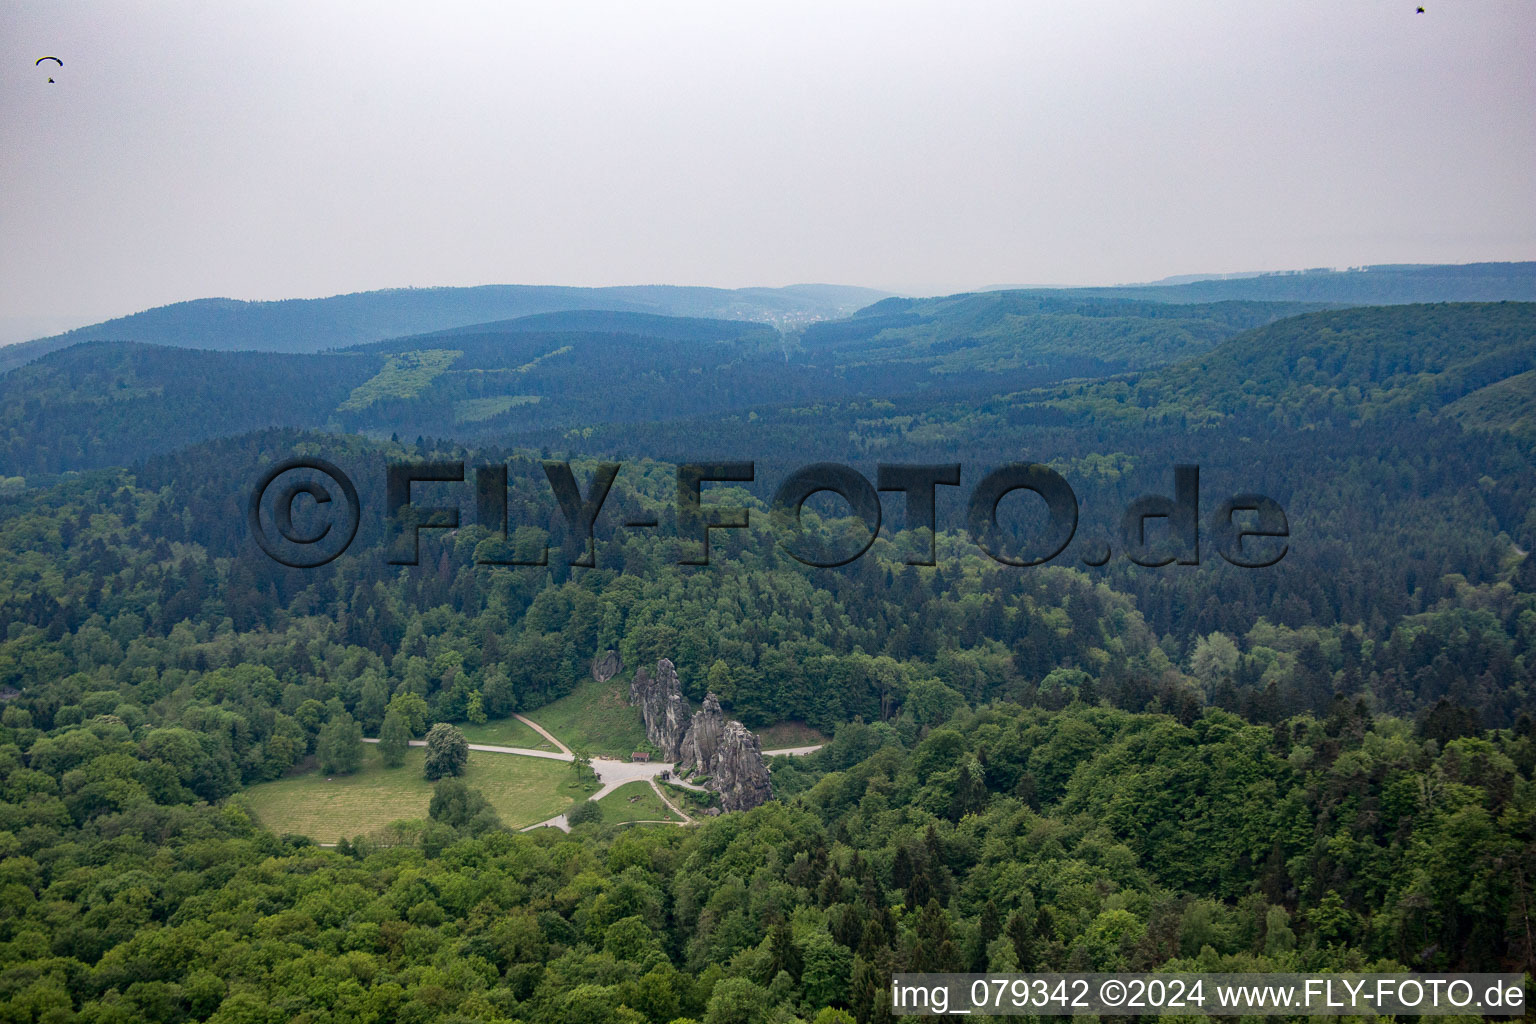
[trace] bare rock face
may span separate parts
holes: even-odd
[[[694,714],[686,737],[683,742],[677,767],[680,773],[695,772],[713,776],[715,761],[726,722],[717,697],[712,693],[708,693],[701,710]]]
[[[591,670],[593,678],[600,683],[607,682],[622,670],[622,661],[616,651],[610,649],[595,656],[592,662]]]
[[[727,811],[744,810],[758,806],[771,798],[769,775],[758,738],[737,720],[731,720],[725,724],[715,755],[715,764],[708,786],[720,793],[722,808]]]
[[[736,720],[726,720],[717,697],[711,692],[706,697],[701,710],[695,714],[683,743],[678,769],[682,773],[696,772],[709,777],[705,787],[720,793],[722,810],[744,810],[757,806],[770,798],[769,776],[758,738]]]
[[[688,704],[681,694],[675,667],[668,659],[660,659],[655,677],[642,667],[637,671],[631,683],[630,704],[639,706],[646,729],[648,739],[661,751],[663,760],[674,761],[679,760],[689,723]]]
[[[758,738],[737,720],[726,720],[717,696],[708,693],[700,710],[689,718],[687,701],[682,696],[674,664],[666,659],[659,660],[654,676],[644,668],[637,670],[630,691],[630,704],[639,706],[650,742],[660,749],[664,760],[674,762],[679,776],[697,774],[709,777],[704,786],[720,794],[723,811],[748,810],[770,799],[769,775]]]

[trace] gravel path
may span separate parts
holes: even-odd
[[[520,714],[514,714],[514,718],[533,729],[553,744],[569,759],[573,756],[573,752],[560,740],[542,726]]]
[[[598,800],[626,783],[642,779],[648,782],[660,798],[682,821],[646,821],[633,824],[656,824],[695,825],[697,821],[672,802],[657,784],[657,778],[664,772],[672,772],[673,764],[661,762],[633,762],[595,756],[590,762],[601,786],[587,799]],[[469,750],[541,758],[569,763],[574,761],[574,754],[563,742],[539,724],[521,715],[513,715],[560,749],[559,753],[528,748],[468,743]],[[792,756],[809,754],[821,748],[820,744],[764,751],[764,756]],[[571,831],[564,813],[519,830],[525,832],[539,828],[550,827]],[[700,792],[708,792],[705,788],[674,776],[667,781],[685,788]],[[410,747],[426,746],[425,740],[410,740]],[[364,738],[363,743],[379,743],[378,738]]]

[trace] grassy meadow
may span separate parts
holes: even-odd
[[[456,723],[456,727],[463,733],[469,743],[517,747],[558,753],[558,748],[534,730],[513,716],[503,719],[489,721],[483,724]]]
[[[388,768],[382,762],[375,744],[366,747],[363,765],[356,773],[328,777],[314,771],[252,786],[240,798],[261,823],[279,834],[295,833],[321,843],[333,843],[343,837],[383,835],[391,821],[426,818],[433,787],[423,776],[424,748],[411,748],[402,767]],[[471,751],[465,782],[483,791],[506,825],[513,828],[533,824],[561,813],[581,794],[569,765],[554,760]]]
[[[619,787],[598,801],[603,810],[603,823],[619,823],[635,821],[681,821],[679,817],[668,808],[648,783],[642,780],[636,780]]]
[[[828,741],[828,736],[802,722],[794,721],[786,721],[753,731],[760,741],[763,750],[782,749],[823,744]]]
[[[545,706],[522,713],[558,737],[573,750],[584,750],[589,754],[626,758],[646,741],[644,726],[638,709],[628,704],[629,681],[617,678],[602,684],[588,678],[573,692]]]

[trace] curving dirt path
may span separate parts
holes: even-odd
[[[545,728],[532,720],[520,714],[514,713],[513,717],[536,731],[547,740],[555,745],[568,760],[574,756],[572,750]]]
[[[504,753],[570,762],[575,759],[568,749],[563,754],[527,748],[471,743],[466,746],[472,751]],[[413,747],[426,747],[426,740],[409,740],[409,745]],[[364,737],[363,743],[378,743],[380,739]]]
[[[767,757],[776,756],[800,756],[809,754],[821,749],[824,744],[814,744],[805,746],[767,750],[762,751],[763,756]]]
[[[638,821],[630,824],[669,824],[687,826],[699,823],[670,800],[656,782],[658,775],[672,770],[673,764],[658,762],[631,762],[608,758],[593,757],[591,763],[601,787],[586,799],[596,801],[623,785],[636,780],[645,780],[669,809],[684,820],[678,821]],[[468,750],[541,758],[570,763],[576,758],[570,748],[541,725],[520,714],[514,714],[514,718],[533,729],[559,749],[559,753],[535,749],[485,744],[468,744]],[[546,826],[570,832],[566,814],[562,813],[551,818],[519,829],[522,833]],[[806,754],[820,748],[816,746],[764,751],[765,756]],[[706,792],[705,788],[675,777],[668,780],[687,789]],[[425,747],[425,740],[412,740],[408,744],[414,747]],[[378,738],[363,738],[364,743],[379,743]]]
[[[653,778],[648,780],[651,787],[662,801],[671,811],[679,816],[683,820],[675,823],[686,825],[695,823],[694,819],[670,800]]]

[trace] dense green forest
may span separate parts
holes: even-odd
[[[1229,300],[1186,306],[1126,298],[1000,293],[882,304],[803,331],[608,310],[541,315],[305,356],[95,343],[59,351],[0,379],[4,474],[0,490],[0,1021],[476,1021],[758,1024],[885,1022],[894,971],[1166,970],[1536,970],[1528,903],[1536,858],[1536,514],[1529,392],[1536,363],[1536,306],[1515,302],[1336,309]],[[414,828],[353,834],[332,849],[264,827],[245,790],[355,763],[333,755],[339,738],[407,730],[533,714],[571,695],[608,647],[633,671],[669,657],[691,702],[711,693],[751,728],[797,724],[831,738],[813,755],[772,761],[773,802],[683,827],[576,824],[572,833],[505,830],[479,793],[449,779]],[[907,564],[929,541],[907,529],[900,495],[889,495],[884,530],[861,558],[834,570],[803,566],[781,547],[766,502],[790,470],[824,458],[874,476],[877,462],[962,463],[962,487],[939,489],[935,567]],[[346,470],[363,496],[358,538],[342,557],[311,571],[278,565],[248,536],[245,501],[262,471],[289,455],[321,456]],[[1082,509],[1078,537],[1051,565],[1022,569],[990,559],[965,531],[964,497],[987,470],[1012,460],[1048,462],[1072,484]],[[507,536],[479,523],[474,483],[418,485],[415,501],[460,508],[459,528],[423,531],[418,565],[390,565],[384,465],[429,460],[508,467]],[[1203,554],[1199,565],[1086,564],[1136,496],[1170,493],[1176,463],[1199,464]],[[751,508],[750,528],[713,532],[710,565],[679,565],[676,462],[710,457],[754,460],[754,481],[707,488],[708,504]],[[1267,493],[1287,510],[1289,552],[1271,569],[1240,569],[1215,556],[1207,517],[1225,496]],[[595,567],[586,569],[539,463],[569,458],[584,493],[600,459],[623,462],[595,529]],[[859,536],[839,502],[811,502],[806,528],[835,543]],[[512,568],[483,562],[549,547],[548,566]],[[1033,523],[1022,503],[1003,517],[1015,531]]]
[[[65,470],[128,464],[152,453],[173,450],[212,436],[281,425],[323,425],[350,393],[384,368],[381,357],[326,355],[280,355],[256,352],[188,351],[135,343],[93,342],[75,346],[0,378],[0,430],[4,436],[6,475],[45,474]]]
[[[1214,710],[1187,721],[1077,706],[1055,713],[1004,704],[842,729],[823,754],[779,772],[783,800],[696,828],[517,835],[438,823],[418,847],[346,842],[332,851],[260,830],[238,807],[201,801],[204,730],[130,725],[110,711],[53,737],[41,736],[18,707],[6,710],[3,821],[5,908],[0,974],[6,1020],[286,1021],[311,1020],[646,1022],[885,1021],[891,971],[1148,969],[1259,970],[1530,969],[1531,729],[1440,741],[1341,701],[1329,715],[1264,728]]]
[[[1108,366],[1135,369],[1172,362],[1208,350],[1237,332],[1320,307],[1316,304],[1235,301],[1201,304],[1177,304],[1019,291],[1001,291],[926,300],[894,298],[875,303],[848,319],[810,324],[801,335],[804,346],[815,355],[834,355],[842,365],[917,364],[937,375],[992,373],[1047,359],[1092,358]]]
[[[865,332],[829,345],[827,329],[814,325],[801,336],[763,323],[603,311],[556,312],[401,338],[318,355],[187,350],[125,342],[78,344],[0,377],[0,474],[33,476],[128,463],[196,441],[265,426],[304,426],[370,434],[490,439],[533,430],[582,430],[603,424],[659,423],[784,405],[923,394],[928,400],[1031,387],[1162,363],[1208,348],[1242,330],[1308,307],[1238,303],[1188,307],[1104,300],[1070,302],[999,293],[937,304],[921,330],[878,331],[883,315],[842,322]]]
[[[961,462],[962,488],[939,488],[939,522],[960,527],[965,490],[990,468],[1010,459],[1035,459],[1059,469],[1075,490],[1082,508],[1078,538],[1059,564],[1074,563],[1128,595],[1160,636],[1246,631],[1259,616],[1290,627],[1356,622],[1381,637],[1403,617],[1432,613],[1464,583],[1478,588],[1509,580],[1520,551],[1536,547],[1536,486],[1529,439],[1496,418],[1458,415],[1472,397],[1498,388],[1506,401],[1532,378],[1524,374],[1536,360],[1536,305],[1508,304],[1345,309],[1290,318],[1225,341],[1206,356],[1139,374],[1001,394],[988,391],[942,401],[917,397],[803,405],[618,428],[529,433],[525,443],[574,451],[677,459],[751,452],[765,481],[777,481],[799,465],[819,460],[847,461],[872,477],[876,461]],[[1099,571],[1076,561],[1089,544],[1115,540],[1118,514],[1141,494],[1172,492],[1172,467],[1182,462],[1200,466],[1203,510],[1234,493],[1257,490],[1285,507],[1294,539],[1284,561],[1264,573],[1233,569],[1209,555],[1201,566],[1150,571],[1117,558]],[[1513,584],[1529,586],[1528,569]]]

